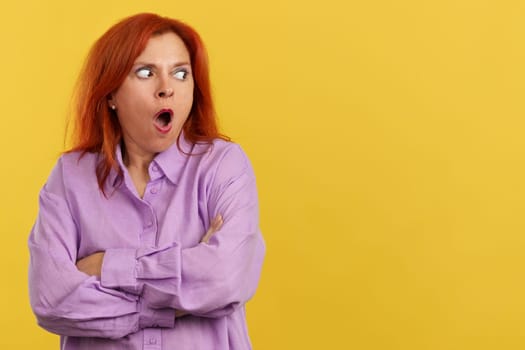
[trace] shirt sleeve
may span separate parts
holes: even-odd
[[[111,288],[120,288],[127,291],[139,293],[152,308],[171,307],[197,316],[210,317],[220,317],[230,313],[251,298],[255,292],[258,283],[265,251],[265,246],[259,227],[259,212],[256,185],[253,170],[243,152],[237,146],[222,159],[212,184],[207,203],[209,220],[219,214],[223,216],[223,225],[212,237],[208,243],[201,243],[194,247],[183,249],[175,242],[172,246],[153,249],[110,249],[105,253],[102,271],[102,285]],[[129,260],[128,264],[118,263]]]
[[[38,218],[30,234],[28,245],[30,252],[29,279],[30,301],[39,325],[51,332],[62,335],[90,337],[119,338],[147,327],[174,327],[174,310],[163,308],[152,309],[140,296],[102,286],[99,279],[79,271],[76,266],[78,239],[76,226],[65,198],[56,193],[51,193],[44,187],[40,193]],[[49,180],[56,183],[60,172],[55,169]]]

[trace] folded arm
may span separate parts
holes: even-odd
[[[108,249],[105,253],[101,276],[102,285],[109,288],[117,288],[142,296],[147,304],[154,308],[174,308],[197,316],[210,317],[220,317],[230,313],[251,298],[257,286],[261,270],[265,248],[258,224],[258,204],[254,174],[248,161],[240,150],[235,149],[224,157],[207,199],[208,215],[214,217],[221,213],[224,222],[219,230],[212,235],[207,244],[203,243],[191,248],[183,249],[176,243],[168,247],[132,249]]]
[[[40,195],[39,215],[30,235],[29,242],[30,257],[29,276],[30,302],[40,325],[51,332],[62,335],[112,338],[119,338],[143,328],[156,326],[165,327],[174,327],[174,310],[166,308],[152,309],[140,296],[102,286],[99,279],[79,271],[76,266],[78,240],[76,227],[64,198],[49,192],[44,188]]]

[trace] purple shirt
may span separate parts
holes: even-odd
[[[190,144],[181,136],[180,147],[194,155],[186,156],[175,144],[155,157],[149,167],[150,180],[141,200],[122,161],[120,147],[115,151],[124,175],[120,187],[116,171],[112,170],[105,184],[107,199],[99,189],[96,176],[97,155],[88,153],[79,160],[79,153],[64,154],[59,160],[39,196],[39,214],[29,238],[30,255],[29,282],[31,304],[40,326],[61,336],[61,349],[156,349],[200,349],[251,349],[245,318],[245,304],[253,295],[258,284],[265,248],[259,228],[257,195],[254,175],[251,165],[240,147],[233,143],[217,140],[212,145]],[[75,261],[98,251],[105,251],[101,277],[89,276],[76,268]],[[224,223],[207,243],[199,243],[214,216],[222,214]],[[186,310],[190,315],[175,318],[175,310]]]

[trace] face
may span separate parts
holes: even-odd
[[[156,154],[169,148],[176,140],[191,110],[193,99],[194,82],[191,70],[190,55],[181,38],[172,32],[167,32],[150,38],[144,50],[137,58],[131,70],[118,90],[112,94],[108,102],[111,108],[115,110],[122,129],[124,141],[128,155],[134,155],[144,158],[153,158]]]

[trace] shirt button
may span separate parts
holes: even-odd
[[[150,338],[149,340],[149,344],[153,345],[157,343],[156,339],[154,338]]]
[[[150,193],[155,194],[158,192],[158,188],[154,187],[150,189]]]
[[[158,172],[159,170],[159,169],[157,165],[153,165],[152,169],[154,172]]]

